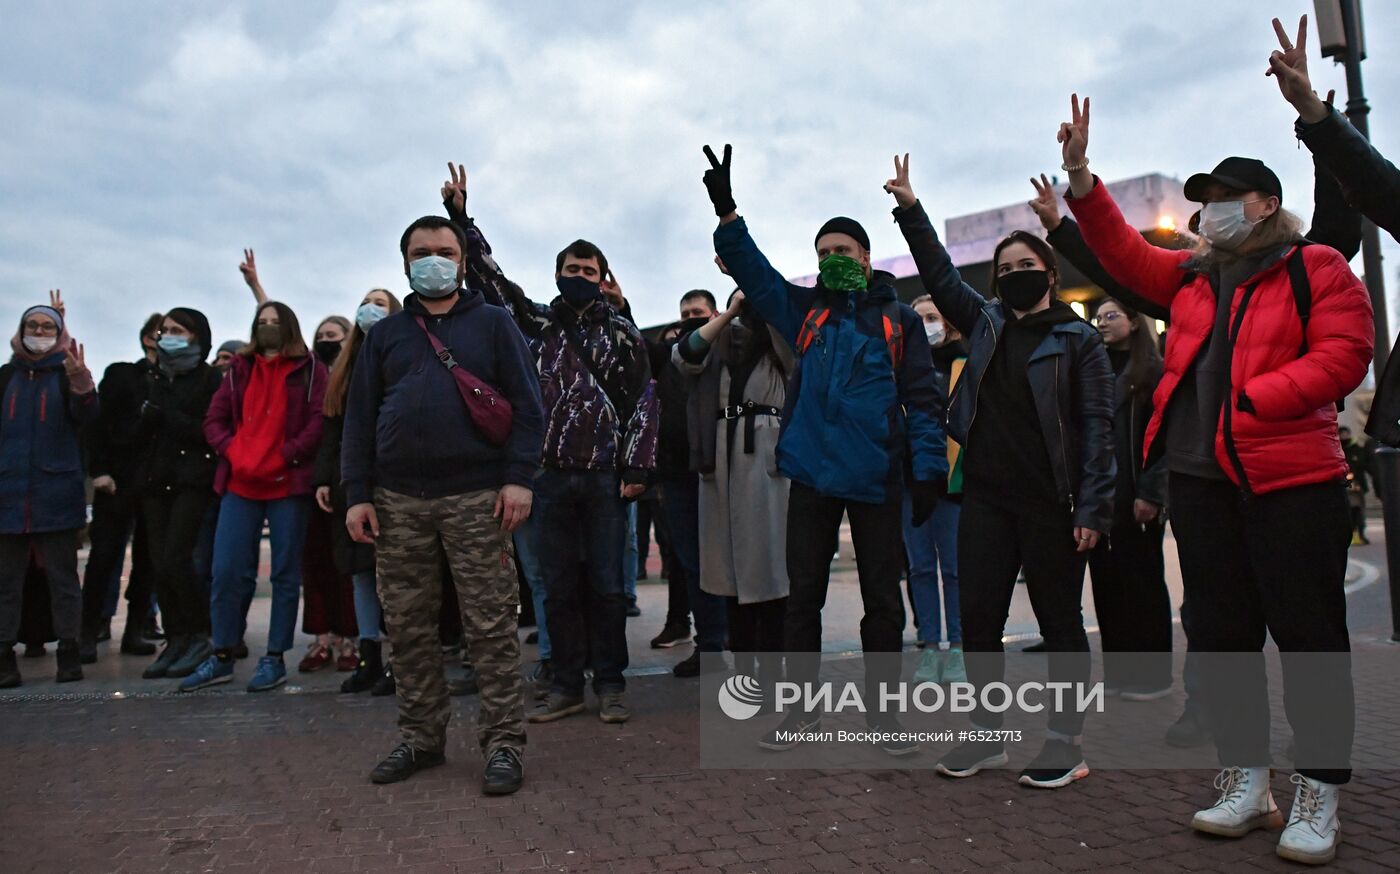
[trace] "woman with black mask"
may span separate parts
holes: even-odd
[[[203,435],[203,420],[222,376],[206,362],[212,344],[209,324],[202,312],[176,307],[163,318],[157,343],[156,363],[148,375],[147,399],[140,408],[141,434],[145,449],[139,464],[142,492],[141,505],[167,644],[157,659],[142,673],[145,678],[186,677],[213,653],[209,637],[209,605],[191,560],[207,508],[214,497],[212,488],[218,459]]]
[[[1088,684],[1090,663],[1080,604],[1086,559],[1111,525],[1115,467],[1112,440],[1113,377],[1104,345],[1096,331],[1056,297],[1057,273],[1054,253],[1042,239],[1023,231],[1012,232],[993,252],[995,299],[988,300],[963,282],[909,184],[907,155],[885,187],[898,201],[895,213],[925,285],[940,313],[968,339],[967,368],[948,404],[948,434],[964,446],[962,465],[964,495],[958,541],[962,629],[968,677],[980,690],[1005,674],[1002,638],[1019,568],[1024,568],[1030,600],[1048,647],[1050,681]],[[1052,709],[1044,748],[1020,774],[1021,784],[1041,788],[1060,788],[1089,774],[1079,746],[1083,713]],[[968,740],[945,755],[936,766],[944,776],[965,777],[1009,761],[1001,741]],[[973,729],[1000,729],[1003,714],[980,707],[972,715]]]
[[[687,413],[691,468],[699,474],[700,590],[727,599],[730,649],[736,654],[738,673],[758,677],[766,690],[781,677],[781,653],[789,585],[785,548],[789,482],[777,470],[777,451],[788,376],[795,365],[789,347],[745,301],[743,291],[735,290],[724,312],[683,336],[674,347],[672,361],[691,383]]]

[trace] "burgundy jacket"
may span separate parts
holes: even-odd
[[[323,406],[329,371],[314,356],[308,355],[287,376],[286,394],[287,398],[286,434],[282,450],[291,480],[289,494],[293,496],[311,495],[314,490],[313,476],[316,456],[323,430]],[[226,452],[234,437],[242,417],[243,398],[250,380],[253,363],[250,357],[241,354],[234,358],[226,376],[210,403],[202,428],[207,442],[221,457],[213,485],[219,495],[226,494],[231,471]]]

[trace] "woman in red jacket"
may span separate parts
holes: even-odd
[[[1350,530],[1344,480],[1348,468],[1337,435],[1335,403],[1359,385],[1371,360],[1374,330],[1367,291],[1337,251],[1302,239],[1299,219],[1281,208],[1282,187],[1274,173],[1256,159],[1227,158],[1211,173],[1192,176],[1185,185],[1185,197],[1203,204],[1198,225],[1202,242],[1194,252],[1155,248],[1125,221],[1106,190],[1087,169],[1088,100],[1081,113],[1076,95],[1070,121],[1059,128],[1072,208],[1086,241],[1114,279],[1170,310],[1172,330],[1144,444],[1147,463],[1165,455],[1186,601],[1190,603],[1190,646],[1213,662],[1203,673],[1202,692],[1224,770],[1217,776],[1218,802],[1194,815],[1194,829],[1233,837],[1283,820],[1269,789],[1269,705],[1262,650],[1267,631],[1282,652],[1287,710],[1296,740],[1295,802],[1277,853],[1296,861],[1323,863],[1335,854],[1339,786],[1348,781],[1354,717],[1344,585]]]
[[[302,554],[313,489],[313,467],[323,427],[323,405],[328,373],[324,365],[308,352],[295,315],[284,303],[266,302],[257,311],[250,341],[235,357],[209,408],[203,427],[208,444],[221,458],[214,486],[222,498],[215,537],[211,609],[214,654],[180,684],[181,692],[232,681],[233,650],[242,636],[248,596],[245,581],[255,577],[264,522],[270,531],[272,604],[267,653],[260,661],[247,691],[264,691],[285,683],[283,653],[293,647],[301,581]]]

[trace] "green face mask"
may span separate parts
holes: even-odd
[[[819,269],[821,283],[825,288],[837,291],[856,291],[866,289],[868,284],[866,275],[860,262],[847,256],[834,254],[828,256],[820,262]]]

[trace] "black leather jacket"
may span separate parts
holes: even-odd
[[[1114,376],[1100,334],[1084,321],[1056,324],[1031,356],[1026,372],[1037,402],[1037,412],[1059,492],[1071,512],[1074,525],[1108,533],[1112,525],[1116,470],[1113,436],[1114,420]],[[947,406],[947,433],[964,444],[976,414],[978,389],[1007,321],[1001,300],[988,300],[964,283],[936,234],[921,203],[906,209],[898,208],[893,212],[910,248],[922,282],[941,314],[962,333],[969,353],[964,372]]]

